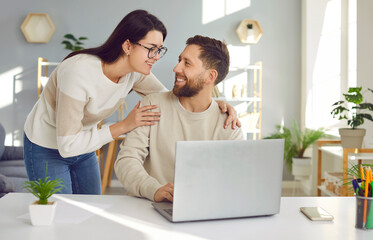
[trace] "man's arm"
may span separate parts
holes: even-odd
[[[128,194],[140,197],[145,197],[153,201],[155,193],[162,185],[154,178],[148,174],[143,165],[149,153],[149,146],[150,126],[143,126],[135,129],[127,134],[125,140],[121,143],[120,148],[115,165],[115,171],[118,178],[121,182],[128,193]],[[145,97],[142,102],[141,106],[150,105],[149,98]]]

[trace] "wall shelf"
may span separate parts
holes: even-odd
[[[230,68],[229,71],[232,75],[239,73],[239,78],[236,76],[226,78],[223,82],[219,83],[217,87],[218,90],[214,90],[214,100],[221,100],[229,103],[235,107],[242,125],[242,129],[247,138],[257,139],[261,139],[262,117],[262,62],[257,62],[254,64],[242,67]],[[234,96],[233,91],[238,94]],[[242,76],[240,72],[244,73]],[[232,90],[236,88],[237,91]]]
[[[259,41],[261,37],[263,32],[261,27],[257,20],[253,20],[243,19],[236,30],[237,35],[238,37],[242,43],[251,44],[255,44]]]
[[[26,38],[27,42],[36,43],[47,43],[54,32],[55,31],[55,27],[53,23],[49,17],[48,14],[44,13],[29,13],[23,22],[21,26],[21,30]]]

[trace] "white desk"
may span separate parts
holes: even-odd
[[[106,209],[94,214],[82,223],[76,224],[59,223],[46,227],[33,227],[29,221],[18,217],[28,212],[28,205],[34,198],[31,194],[23,193],[12,193],[0,198],[0,239],[61,239],[65,240],[84,239],[92,240],[97,239],[103,240],[114,239],[160,239],[164,240],[169,239],[222,239],[226,240],[241,239],[280,239],[289,240],[294,239],[301,240],[315,239],[319,240],[324,239],[373,240],[373,231],[367,231],[355,229],[355,199],[351,197],[282,197],[280,214],[268,217],[263,217],[210,221],[182,223],[170,223],[153,209],[150,202],[146,200],[132,197],[107,195],[100,196],[88,195],[58,195],[60,201],[72,200],[76,204],[86,207],[91,211],[97,210],[97,205],[106,205]],[[307,219],[298,209],[302,206],[321,206],[335,217],[334,222],[313,222]],[[92,203],[96,204],[96,207],[92,207]],[[64,202],[65,206],[70,204]]]

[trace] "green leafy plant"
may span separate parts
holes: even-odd
[[[304,158],[304,153],[307,148],[314,143],[319,139],[325,136],[325,131],[321,128],[316,130],[306,129],[302,133],[295,119],[294,121],[292,129],[289,129],[280,125],[276,126],[277,131],[264,139],[285,139],[284,155],[284,159],[287,167],[291,172],[292,168],[292,157],[300,158]]]
[[[356,128],[364,123],[364,119],[369,119],[367,120],[373,121],[372,115],[363,111],[366,110],[373,111],[373,103],[363,102],[362,87],[350,87],[348,93],[343,94],[345,101],[338,101],[331,106],[335,106],[331,113],[334,118],[338,117],[339,120],[346,119],[348,124],[352,129],[356,129]],[[351,107],[347,104],[351,103],[355,104]],[[373,93],[373,90],[368,88],[368,92],[369,91]]]
[[[345,170],[347,174],[350,177],[347,179],[350,183],[352,181],[353,177],[358,178],[356,179],[360,178],[360,179],[362,178],[360,168],[361,165],[364,169],[365,167],[369,167],[373,168],[373,164],[351,164],[351,167]]]
[[[360,179],[362,178],[360,168],[361,165],[363,168],[368,167],[373,168],[373,164],[351,164],[351,167],[347,169],[345,169],[345,173],[349,176],[348,177],[345,182],[344,185],[349,185],[350,189],[354,190],[353,189],[352,181],[355,176],[356,179]]]
[[[65,45],[65,49],[71,50],[72,51],[76,51],[84,49],[83,45],[84,45],[83,41],[89,39],[86,37],[81,37],[77,38],[72,34],[68,34],[64,35],[65,40],[60,43]]]
[[[24,184],[24,188],[26,189],[35,196],[39,199],[37,203],[43,205],[48,204],[48,198],[52,196],[55,193],[59,192],[65,186],[62,179],[58,179],[50,180],[51,179],[47,175],[48,166],[46,164],[46,169],[45,176],[43,180],[41,179],[30,181],[26,181]]]

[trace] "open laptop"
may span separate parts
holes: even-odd
[[[176,141],[174,192],[174,204],[165,202],[153,203],[155,209],[170,221],[175,222],[191,221],[271,215],[279,213],[280,207],[283,163],[284,139],[270,139],[266,140],[232,141],[228,140],[212,141]]]

